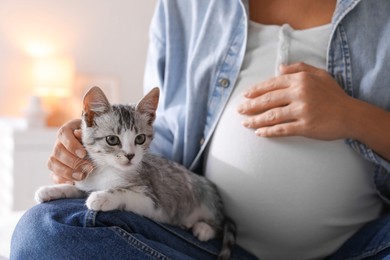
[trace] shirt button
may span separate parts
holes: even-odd
[[[200,142],[199,142],[201,146],[204,144],[205,140],[204,138],[201,138]]]
[[[219,82],[220,86],[225,87],[223,88],[227,88],[230,84],[230,81],[229,80],[225,78],[221,78],[220,80],[219,78]]]

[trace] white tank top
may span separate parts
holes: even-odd
[[[376,193],[372,179],[372,166],[346,145],[343,140],[331,141],[320,141],[301,137],[265,138],[256,136],[253,130],[244,128],[241,123],[245,117],[237,113],[237,107],[244,99],[242,94],[246,89],[275,75],[279,64],[289,64],[302,61],[320,68],[326,68],[326,53],[330,35],[331,25],[326,25],[305,30],[294,30],[288,25],[279,26],[265,25],[250,22],[246,55],[235,89],[224,111],[206,152],[205,168],[206,176],[218,185],[229,215],[238,223],[238,244],[262,259],[321,259],[335,251],[364,224],[380,215],[382,204]]]

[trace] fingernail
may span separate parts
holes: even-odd
[[[93,168],[94,167],[88,164],[86,164],[81,166],[83,173],[84,173],[88,174],[92,172]]]
[[[246,121],[242,121],[241,124],[245,127],[249,127],[249,123]]]
[[[262,136],[263,135],[263,131],[261,129],[257,129],[256,131],[255,129],[255,134],[259,136]]]
[[[83,174],[78,172],[76,172],[72,174],[72,177],[77,180],[82,180],[83,176]]]
[[[85,150],[83,150],[79,149],[75,151],[76,155],[80,158],[83,159],[86,155],[86,154]]]
[[[237,109],[238,113],[242,113],[240,114],[244,113],[244,109],[243,106],[240,105]]]
[[[244,98],[245,97],[249,97],[250,96],[250,92],[247,91],[243,93]]]
[[[278,67],[279,74],[280,73],[282,73],[286,66],[285,64],[280,64]]]

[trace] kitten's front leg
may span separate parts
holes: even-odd
[[[96,211],[100,211],[121,210],[130,211],[140,215],[145,216],[156,221],[167,223],[170,223],[169,218],[167,214],[157,205],[153,201],[150,197],[141,192],[136,192],[131,190],[125,189],[117,189],[119,190],[97,191],[91,193],[86,202],[87,207],[92,210]]]
[[[53,200],[65,198],[80,198],[85,197],[85,193],[77,188],[73,185],[67,184],[55,184],[57,185],[44,186],[39,188],[35,193],[35,201],[39,203],[41,203]]]

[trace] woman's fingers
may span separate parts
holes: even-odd
[[[51,177],[54,183],[57,184],[61,184],[65,183],[69,184],[74,185],[74,181],[69,179],[63,178],[62,177],[57,175],[53,173],[51,173]]]
[[[289,64],[291,65],[281,65],[279,66],[279,70],[280,74],[284,75],[288,74],[292,74],[302,72],[307,72],[315,74],[324,72],[323,71],[323,70],[302,62],[298,62],[300,63]]]
[[[298,135],[325,140],[331,140],[349,137],[349,130],[345,120],[348,116],[346,107],[350,102],[350,98],[330,75],[327,71],[302,63],[299,63],[281,67],[281,71],[282,75],[272,78],[249,89],[245,96],[247,99],[238,107],[238,111],[242,114],[247,116],[243,123],[244,126],[255,129],[256,133],[263,136]]]
[[[76,119],[69,122],[64,125],[59,129],[57,137],[58,139],[68,151],[77,156],[80,158],[84,158],[86,155],[86,151],[80,141],[81,139],[81,134],[80,127],[81,121],[80,119]],[[74,134],[77,133],[78,135]]]
[[[271,91],[261,95],[254,98],[248,99],[244,102],[238,107],[238,113],[250,115],[261,113],[273,108],[285,106],[289,104],[291,98],[285,90],[284,92],[281,88],[277,90]]]
[[[243,95],[247,98],[254,98],[262,95],[271,91],[273,91],[289,87],[290,77],[289,75],[284,75],[275,77],[255,85],[249,88]]]
[[[300,122],[296,121],[292,121],[294,122],[289,122],[275,125],[262,127],[255,130],[255,134],[259,136],[268,137],[276,137],[293,136],[302,135],[301,129],[302,129]]]
[[[87,160],[82,159],[76,156],[66,149],[62,144],[63,143],[58,142],[54,149],[53,155],[49,158],[48,166],[51,171],[57,175],[63,178],[73,180],[81,180],[85,178],[93,169],[91,163]]]
[[[271,109],[268,110],[263,113],[258,114],[251,116],[249,116],[242,122],[243,126],[250,128],[256,129],[269,126],[295,121],[294,115],[295,114],[290,111],[290,107],[287,106],[283,107],[279,107]]]
[[[72,182],[82,180],[93,170],[93,166],[91,162],[84,159],[87,153],[81,142],[81,132],[80,128],[81,120],[77,119],[66,123],[59,129],[56,142],[54,146],[53,152],[48,161],[48,167],[52,173],[52,177],[55,183]]]

